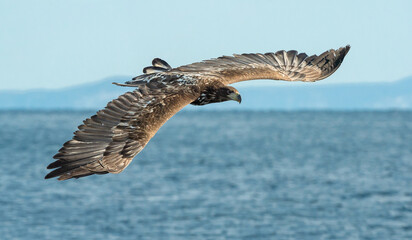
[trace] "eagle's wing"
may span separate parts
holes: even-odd
[[[136,90],[124,94],[109,103],[104,109],[97,112],[97,114],[85,120],[83,124],[79,126],[72,140],[66,142],[54,157],[57,160],[49,165],[48,169],[58,168],[48,174],[45,178],[50,178],[60,176],[59,180],[82,177],[94,174],[118,173],[125,169],[131,161],[145,146],[163,124],[178,111],[197,98],[196,91],[196,85],[181,85],[178,78],[170,81],[170,76],[163,76],[167,81],[167,85],[162,82],[162,75],[145,75],[152,78],[145,83],[141,83]]]
[[[223,83],[228,84],[247,80],[258,79],[268,79],[292,81],[300,81],[311,82],[323,79],[329,76],[337,70],[351,47],[347,46],[334,50],[332,49],[323,53],[319,56],[316,55],[308,56],[304,53],[299,53],[296,51],[279,51],[275,53],[257,54],[246,54],[226,56],[182,66],[171,70],[171,72],[181,73],[188,75],[192,74],[206,78],[219,78]]]

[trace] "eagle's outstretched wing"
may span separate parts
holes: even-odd
[[[350,48],[348,44],[347,46],[334,50],[332,49],[323,53],[319,56],[316,55],[308,56],[304,53],[299,53],[296,51],[279,51],[275,53],[257,54],[246,54],[226,56],[182,66],[171,70],[173,72],[189,75],[192,74],[206,78],[217,78],[225,84],[229,84],[242,81],[256,79],[268,79],[292,81],[299,81],[312,82],[326,78],[336,71],[339,67]]]
[[[198,97],[196,85],[180,84],[178,76],[174,79],[169,76],[153,75],[145,75],[153,78],[145,83],[141,83],[136,90],[124,94],[109,103],[104,109],[97,112],[97,114],[85,120],[83,124],[79,126],[72,140],[66,142],[54,157],[57,160],[49,165],[48,169],[58,168],[48,174],[45,178],[50,178],[60,176],[59,180],[82,177],[94,174],[118,173],[125,169],[136,154],[140,152],[163,124],[171,117],[181,109]]]

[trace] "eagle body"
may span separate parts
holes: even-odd
[[[228,85],[237,82],[256,79],[272,79],[276,80],[313,82],[328,77],[338,69],[350,48],[349,45],[342,48],[327,51],[318,56],[314,55],[310,56],[296,51],[279,51],[275,53],[257,54],[247,54],[226,56],[173,68],[163,60],[156,58],[152,61],[152,65],[143,69],[143,74],[123,84],[115,83],[116,85],[135,88],[108,103],[106,107],[87,119],[79,126],[72,139],[66,142],[54,157],[57,160],[53,162],[46,168],[53,169],[45,178],[59,177],[59,180],[78,178],[95,174],[120,173],[129,165],[132,160],[145,146],[163,124],[184,107],[189,104],[196,105],[204,105],[232,100],[241,102],[240,93],[233,87]]]

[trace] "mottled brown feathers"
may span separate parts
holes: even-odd
[[[216,102],[226,101],[230,99],[241,101],[240,95],[234,98],[238,94],[236,89],[225,85],[241,81],[256,79],[272,79],[292,81],[315,81],[328,77],[339,67],[351,47],[347,46],[336,50],[329,50],[319,56],[315,55],[309,57],[305,54],[294,51],[279,51],[275,53],[257,54],[246,54],[230,56],[226,56],[187,65],[172,69],[168,63],[158,58],[154,59],[151,66],[144,68],[144,73],[123,84],[116,83],[117,85],[137,88],[133,91],[128,92],[109,102],[105,108],[83,122],[75,133],[72,140],[67,141],[54,157],[56,161],[50,164],[47,169],[55,169],[48,174],[46,178],[58,177],[62,180],[87,176],[95,174],[118,173],[124,170],[132,160],[145,146],[163,124],[178,111],[190,103],[197,105],[203,105]]]
[[[323,79],[329,76],[339,67],[350,48],[349,45],[336,50],[330,49],[319,56],[313,55],[309,57],[304,53],[298,54],[298,51],[279,51],[275,53],[257,54],[245,54],[229,56],[223,56],[216,59],[207,60],[200,62],[182,66],[170,71],[177,72],[189,75],[191,74],[202,75],[206,78],[219,78],[224,84],[229,84],[242,81],[256,79],[270,79],[292,81],[304,81],[311,82]]]
[[[198,93],[191,87],[164,90],[151,88],[147,86],[144,91],[136,90],[132,92],[128,92],[116,99],[108,103],[105,109],[98,111],[97,114],[85,120],[83,125],[80,125],[74,135],[73,139],[65,143],[59,151],[54,157],[57,160],[49,165],[48,169],[56,169],[48,174],[45,178],[50,178],[60,176],[59,180],[82,177],[94,174],[117,173],[121,172],[144,147],[150,139],[164,123],[178,111],[197,97]],[[166,85],[162,88],[167,88]]]

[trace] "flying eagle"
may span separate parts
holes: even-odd
[[[235,88],[227,85],[242,81],[257,79],[265,79],[312,82],[326,78],[338,69],[350,48],[349,45],[336,50],[332,49],[323,53],[319,56],[315,55],[310,56],[296,51],[279,51],[275,53],[255,54],[245,54],[222,57],[173,68],[166,62],[158,58],[153,59],[152,65],[143,69],[144,74],[122,84],[113,83],[120,86],[131,87],[135,89],[122,95],[108,103],[106,107],[87,119],[79,126],[72,139],[66,142],[55,156],[56,161],[50,164],[47,169],[55,169],[45,176],[46,179],[56,177],[60,180],[83,177],[95,174],[120,173],[129,165],[132,160],[146,145],[164,123],[180,110],[188,104],[203,105],[231,100],[241,103],[241,96]]]

